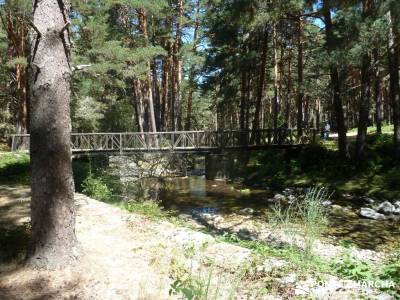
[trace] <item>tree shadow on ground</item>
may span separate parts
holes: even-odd
[[[79,278],[71,279],[63,279],[61,271],[53,271],[35,270],[26,268],[21,265],[15,265],[15,264],[0,268],[0,299],[14,300],[21,299],[27,300],[60,299],[83,299],[79,287],[81,283]]]

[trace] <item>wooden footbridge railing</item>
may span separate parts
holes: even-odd
[[[171,151],[218,151],[222,149],[265,148],[272,146],[291,147],[310,143],[315,141],[317,131],[314,129],[305,129],[302,137],[298,138],[296,129],[262,129],[250,131],[190,131],[168,132],[123,133],[73,133],[71,136],[71,148],[73,153],[96,152],[117,152],[121,153],[128,152]],[[29,151],[29,135],[12,135],[12,151]]]

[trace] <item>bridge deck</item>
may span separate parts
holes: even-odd
[[[297,146],[310,143],[316,140],[316,130],[312,129],[304,130],[304,135],[298,138],[296,129],[261,129],[252,131],[190,131],[168,132],[123,133],[73,133],[71,136],[71,148],[73,153],[102,152],[116,152],[120,153],[129,152],[152,152],[175,151],[196,152],[219,151],[223,149],[260,149],[275,146],[282,147]],[[12,151],[29,151],[29,135],[12,135]]]

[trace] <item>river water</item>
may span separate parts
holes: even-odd
[[[259,220],[267,222],[271,216],[273,208],[276,204],[271,200],[275,193],[267,189],[241,187],[237,185],[223,181],[211,181],[207,180],[202,176],[192,176],[185,178],[173,178],[167,179],[167,184],[168,188],[159,196],[164,208],[175,211],[179,214],[190,214],[196,210],[210,211],[224,217],[228,217],[232,214],[240,214],[240,210],[246,208],[250,208],[254,210],[253,218]],[[350,243],[361,248],[375,250],[388,250],[400,242],[400,227],[398,222],[392,221],[379,221],[364,219],[358,216],[359,205],[353,204],[348,200],[340,199],[331,199],[333,203],[329,208],[329,224],[328,229],[325,235],[325,239],[335,244],[342,243]]]

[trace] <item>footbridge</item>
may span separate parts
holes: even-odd
[[[71,148],[73,153],[119,153],[121,154],[133,152],[217,152],[227,149],[263,149],[273,147],[295,147],[311,143],[316,139],[317,129],[304,129],[301,137],[298,136],[298,131],[294,129],[281,128],[279,129],[239,130],[209,131],[179,131],[175,132],[113,133],[71,133]],[[11,135],[12,143],[11,147],[12,151],[29,151],[29,135]]]

